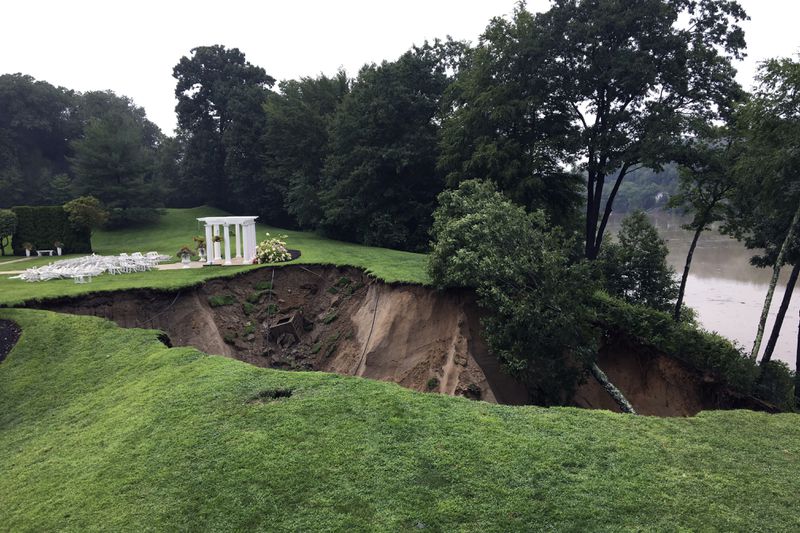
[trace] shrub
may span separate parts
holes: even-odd
[[[667,263],[668,250],[665,241],[660,236],[643,211],[636,211],[623,219],[618,236],[618,242],[614,242],[609,239],[605,241],[597,263],[601,270],[607,290],[612,294],[622,298],[631,303],[644,305],[664,311],[670,310],[677,295],[677,286],[674,276],[674,271]]]
[[[259,263],[271,263],[282,262],[291,260],[291,255],[287,250],[285,241],[281,240],[286,238],[285,235],[278,238],[269,238],[270,234],[266,233],[267,239],[259,243],[256,250],[257,259]]]
[[[68,253],[91,253],[90,229],[86,227],[78,227],[70,221],[70,216],[63,206],[46,206],[38,207],[21,206],[12,208],[17,217],[17,227],[12,237],[12,247],[15,255],[24,255],[24,243],[31,243],[35,249],[51,249],[54,242],[59,241],[64,243],[63,249]]]
[[[246,302],[242,304],[242,308],[245,315],[249,315],[253,312],[255,307],[252,303],[248,302]]]
[[[0,209],[0,254],[5,255],[5,249],[9,244],[11,235],[15,232],[17,225],[17,216],[13,211],[5,209]]]
[[[261,291],[267,290],[271,290],[273,287],[271,282],[265,281],[258,281],[254,286],[255,289]]]
[[[426,386],[427,391],[431,391],[435,389],[439,386],[439,379],[435,377],[432,377],[427,381]]]
[[[542,212],[529,213],[500,194],[491,183],[468,179],[455,190],[439,194],[440,207],[434,213],[432,252],[429,257],[429,274],[438,287],[462,286],[476,288],[479,305],[488,311],[482,322],[486,340],[491,350],[515,377],[526,384],[535,403],[546,404],[561,403],[571,396],[585,368],[595,356],[597,332],[592,328],[592,314],[589,306],[592,286],[586,266],[569,260],[574,244],[550,225]]]
[[[63,206],[68,215],[70,223],[76,228],[91,233],[92,230],[103,226],[108,222],[109,214],[103,207],[100,201],[96,198],[92,196],[83,196],[68,202]]]

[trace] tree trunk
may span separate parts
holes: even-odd
[[[700,224],[695,232],[694,236],[687,254],[685,265],[681,281],[678,295],[674,311],[674,319],[676,322],[680,320],[680,314],[685,292],[685,289],[692,260],[694,251],[705,224]]]
[[[596,363],[593,363],[591,367],[591,373],[595,378],[603,387],[617,404],[624,413],[637,414],[633,407],[624,396],[610,381],[604,372],[599,367]]]
[[[793,291],[800,273],[800,260],[794,266],[787,284],[775,322],[763,356],[761,362],[761,366],[770,361],[779,336],[783,321],[791,299]]]
[[[761,343],[769,310],[774,292],[778,279],[781,267],[789,244],[794,238],[800,218],[800,206],[798,206],[786,236],[782,244],[781,249],[773,267],[773,273],[767,293],[761,315],[753,348],[750,357],[754,362],[757,358]]]
[[[795,405],[800,407],[800,319],[798,322],[798,332],[796,354],[796,362],[795,385]]]

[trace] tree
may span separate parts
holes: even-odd
[[[331,120],[343,98],[349,93],[349,82],[345,73],[341,71],[334,77],[321,76],[280,82],[280,94],[270,94],[264,105],[266,121],[265,131],[261,140],[264,152],[264,183],[260,193],[261,203],[276,219],[277,225],[282,218],[305,229],[315,229],[322,218],[322,213],[319,196]]]
[[[177,81],[175,92],[178,103],[176,107],[179,133],[185,140],[185,154],[180,186],[182,192],[186,206],[207,203],[235,208],[236,198],[229,195],[233,190],[243,199],[254,192],[250,180],[259,167],[258,137],[262,134],[263,111],[261,106],[266,98],[267,90],[276,81],[261,68],[247,62],[244,54],[236,48],[227,49],[221,45],[194,47],[190,57],[182,57],[172,72]]]
[[[14,205],[34,205],[52,201],[51,179],[68,171],[68,165],[69,141],[76,135],[70,118],[76,96],[73,92],[23,74],[0,74],[0,207],[10,207]]]
[[[72,142],[74,156],[70,160],[74,176],[73,189],[77,195],[93,195],[110,208],[124,209],[135,208],[152,208],[162,205],[159,184],[153,181],[154,151],[148,148],[144,140],[144,132],[140,125],[127,114],[112,112],[100,118],[92,118],[87,126],[81,139]]]
[[[632,3],[615,0],[554,0],[550,10],[533,16],[521,2],[510,20],[495,18],[481,38],[479,49],[466,70],[479,69],[478,78],[484,80],[473,94],[465,91],[461,107],[474,107],[483,113],[482,127],[463,141],[463,153],[475,155],[484,135],[501,139],[494,145],[516,142],[523,144],[509,153],[530,153],[543,178],[567,165],[577,166],[586,175],[585,256],[592,260],[598,255],[617,192],[628,172],[641,166],[658,169],[671,159],[671,146],[699,120],[707,122],[724,115],[742,92],[734,80],[731,58],[739,58],[745,45],[742,29],[736,24],[747,16],[735,0],[640,0]],[[502,166],[518,164],[516,158],[489,158]],[[607,178],[614,182],[606,201],[602,201]],[[513,101],[504,96],[508,90],[514,93]]]
[[[534,403],[550,405],[562,403],[571,397],[578,381],[593,364],[597,334],[591,327],[592,315],[588,304],[593,288],[585,264],[570,261],[572,243],[563,238],[562,232],[550,225],[542,211],[527,213],[523,207],[514,204],[496,190],[492,182],[468,180],[461,183],[458,189],[441,193],[432,228],[432,247],[428,267],[433,282],[440,287],[471,287],[476,289],[480,305],[488,311],[482,321],[485,337],[492,351],[511,373],[527,385]]]
[[[10,243],[10,238],[16,229],[17,223],[17,216],[13,211],[6,209],[0,209],[0,255],[5,256],[5,249]]]
[[[738,150],[732,149],[735,140],[728,128],[711,126],[703,128],[703,134],[687,143],[685,154],[682,158],[685,164],[681,167],[678,193],[670,199],[670,207],[681,207],[692,216],[691,222],[682,227],[694,233],[687,255],[673,314],[675,321],[680,320],[684,294],[694,252],[701,234],[714,222],[721,220],[724,216],[725,202],[734,189],[733,165]]]
[[[422,47],[416,47],[404,54],[396,61],[363,67],[332,119],[329,132],[328,152],[324,168],[325,177],[320,195],[322,210],[320,227],[327,235],[368,245],[420,250],[426,247],[436,195],[443,189],[443,183],[436,170],[437,150],[436,146],[437,128],[436,120],[442,94],[449,82],[446,70],[447,47],[439,43],[427,44]]]
[[[612,294],[632,303],[646,306],[663,311],[670,309],[677,292],[673,271],[666,261],[668,250],[665,242],[660,236],[643,211],[636,211],[623,219],[618,236],[618,243],[607,242],[599,259],[600,267],[604,274],[607,290]]]
[[[753,96],[741,109],[737,116],[738,129],[744,140],[744,150],[737,163],[737,193],[733,199],[724,230],[742,240],[748,248],[764,249],[764,253],[753,257],[752,262],[758,266],[773,266],[773,273],[765,299],[751,355],[754,360],[758,357],[769,309],[781,268],[784,264],[796,264],[800,259],[800,143],[800,63],[789,59],[774,59],[762,64],[757,77],[758,85]],[[787,287],[789,298],[793,287]],[[776,323],[780,328],[782,315]]]
[[[97,198],[92,196],[82,196],[64,204],[63,208],[67,212],[69,221],[75,228],[88,230],[90,236],[92,230],[102,227],[108,219],[108,213]]]
[[[573,145],[569,136],[570,128],[561,113],[549,113],[549,95],[543,86],[546,82],[527,70],[527,65],[541,59],[542,53],[537,42],[537,36],[529,31],[530,13],[520,9],[516,12],[514,25],[498,18],[491,22],[477,47],[468,51],[454,82],[445,94],[445,104],[449,111],[445,116],[440,135],[440,156],[437,167],[445,174],[447,185],[453,188],[466,179],[488,179],[495,183],[506,196],[531,210],[542,209],[554,223],[561,226],[574,225],[579,217],[580,189],[582,182],[579,174],[565,171],[562,162],[568,159]]]

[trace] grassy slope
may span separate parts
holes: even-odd
[[[149,331],[119,328],[104,320],[29,310],[0,310],[0,317],[17,320],[24,336],[0,368],[0,525],[7,530],[272,530],[415,529],[419,523],[439,531],[588,530],[633,529],[798,530],[800,523],[795,507],[800,455],[799,415],[767,415],[750,412],[713,412],[686,419],[636,417],[566,408],[510,407],[413,392],[392,384],[325,374],[267,370],[186,348],[166,349]],[[246,402],[259,391],[279,387],[294,387],[294,397],[261,405]]]
[[[292,248],[301,250],[302,256],[292,263],[349,265],[364,268],[375,276],[388,282],[410,282],[425,283],[424,255],[393,250],[369,247],[327,239],[311,233],[284,230],[258,225],[257,238],[263,239],[267,230],[273,235],[288,235],[287,244]],[[250,267],[234,267],[164,272],[153,272],[120,276],[100,276],[90,284],[78,285],[69,280],[28,283],[2,276],[2,270],[18,270],[53,261],[50,257],[0,266],[0,305],[15,305],[32,298],[45,298],[66,295],[74,295],[97,291],[147,287],[170,289],[195,284],[211,277],[234,274]],[[192,236],[203,233],[196,220],[197,217],[218,215],[224,212],[211,208],[169,209],[157,225],[127,230],[96,232],[92,240],[96,253],[109,255],[126,252],[155,250],[173,256],[183,244],[192,245]]]

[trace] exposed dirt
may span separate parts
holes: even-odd
[[[490,354],[480,334],[480,313],[472,294],[466,291],[437,291],[417,285],[387,285],[370,278],[358,269],[296,265],[252,271],[233,278],[212,280],[201,286],[172,293],[145,290],[124,291],[34,304],[38,307],[63,312],[100,316],[114,321],[122,326],[159,329],[166,332],[172,345],[191,345],[205,352],[228,356],[262,367],[327,371],[395,382],[409,388],[508,404],[524,404],[529,400],[526,389],[503,372],[497,359]],[[665,416],[690,416],[704,409],[746,408],[770,411],[769,406],[727,390],[712,377],[673,358],[619,339],[609,342],[600,352],[599,365],[641,414]],[[572,403],[581,407],[619,410],[604,390],[591,377],[577,392]]]
[[[259,269],[233,278],[212,280],[200,287],[171,293],[149,290],[131,290],[50,301],[31,305],[55,311],[104,317],[124,326],[164,330],[173,345],[191,345],[205,352],[233,357],[258,366],[286,369],[327,371],[395,382],[411,389],[457,395],[499,403],[524,404],[528,399],[527,390],[503,372],[479,335],[479,313],[473,297],[466,291],[437,292],[417,285],[385,285],[352,268],[288,266],[274,269]]]
[[[21,334],[21,330],[17,324],[10,320],[0,319],[0,363],[4,360],[11,350],[16,344]]]
[[[606,344],[599,353],[598,364],[632,404],[639,414],[662,416],[693,416],[702,410],[717,409],[749,409],[763,411],[775,411],[774,407],[751,397],[740,394],[722,385],[712,374],[698,370],[684,362],[622,338],[617,338]],[[582,407],[606,409],[619,412],[619,408],[596,380],[589,380],[577,390],[574,400],[577,405]]]

